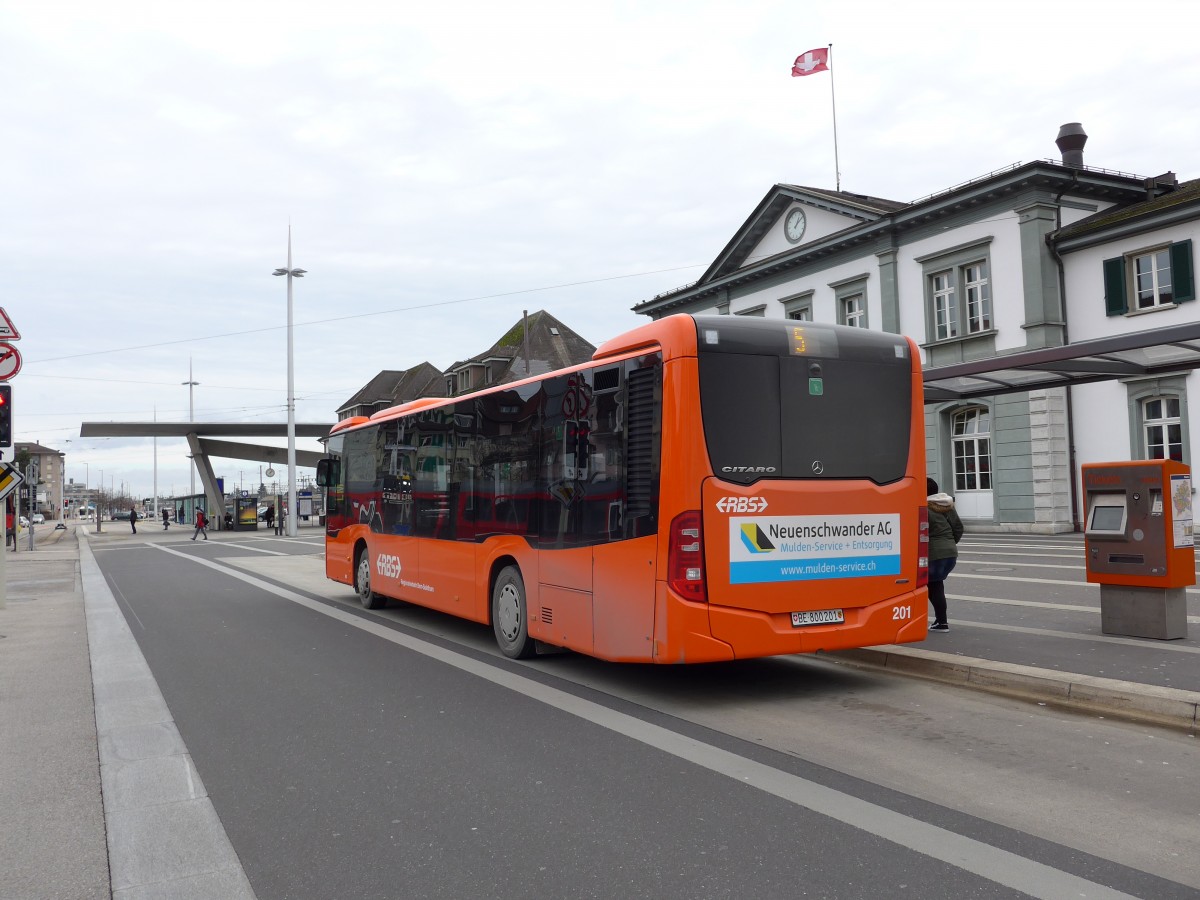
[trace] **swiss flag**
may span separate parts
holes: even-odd
[[[828,71],[828,48],[820,48],[807,51],[796,58],[791,73],[793,77],[809,75],[819,71]]]

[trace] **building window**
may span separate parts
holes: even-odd
[[[1120,257],[1111,258],[1103,262],[1106,314],[1112,316],[1163,308],[1195,299],[1192,252],[1192,242],[1188,240],[1161,247],[1138,250]]]
[[[952,419],[952,437],[955,487],[956,491],[988,490],[992,489],[990,444],[991,439],[989,410],[982,407],[973,407],[955,413]]]
[[[992,329],[989,286],[986,263],[981,262],[963,267],[966,296],[967,330],[970,335]]]
[[[790,320],[813,321],[813,301],[814,291],[809,290],[800,294],[779,300],[783,307],[785,318]]]
[[[863,328],[869,328],[866,297],[869,278],[869,274],[860,274],[849,278],[830,283],[829,287],[833,290],[837,322],[844,325]]]
[[[1169,250],[1158,251],[1134,257],[1134,289],[1137,309],[1151,308],[1155,306],[1173,304],[1170,257]]]
[[[989,332],[993,329],[987,260],[975,260],[968,264],[941,271],[929,276],[930,293],[932,298],[932,311],[934,340],[946,340],[960,337],[959,322],[965,322],[967,336]]]
[[[952,276],[950,272],[943,272],[932,276],[932,282],[935,330],[935,340],[943,340],[956,337],[958,333],[957,324],[957,313]]]
[[[992,286],[990,256],[990,242],[990,237],[915,259],[922,265],[926,288],[926,332],[931,343],[966,339],[995,333],[995,325],[992,307]]]
[[[840,315],[842,324],[854,327],[867,327],[866,320],[866,311],[864,305],[864,299],[862,294],[854,294],[840,299]]]
[[[749,316],[764,317],[766,307],[764,303],[756,306],[739,311],[734,314],[741,316]]]
[[[1164,397],[1154,397],[1142,401],[1142,413],[1145,451],[1147,459],[1169,459],[1177,461],[1183,461],[1182,423],[1180,416],[1180,403],[1178,398]]]

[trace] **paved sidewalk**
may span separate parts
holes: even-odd
[[[17,900],[52,898],[253,898],[253,894],[138,647],[92,555],[91,547],[115,546],[132,540],[179,541],[192,530],[173,526],[168,533],[148,520],[134,538],[127,523],[112,523],[98,536],[39,527],[35,551],[6,552],[7,606],[0,609],[0,855],[0,899]],[[957,604],[952,634],[932,636],[925,644],[875,648],[832,655],[838,660],[1077,708],[1097,714],[1196,728],[1200,693],[1163,683],[1200,684],[1200,626],[1192,623],[1189,639],[1167,653],[1160,643],[1103,637],[1083,607],[1070,608],[1075,618],[1063,621],[1065,604],[994,601],[1017,605],[1021,624],[995,625],[970,617],[972,597],[950,595]],[[237,539],[244,534],[213,532],[212,539]],[[970,578],[965,564],[956,585]],[[1065,661],[1079,671],[1058,671]]]
[[[40,898],[108,898],[110,886],[87,631],[75,533],[36,527],[37,550],[5,553],[6,606],[0,610],[0,860],[0,897],[21,900]]]
[[[117,900],[253,900],[254,895],[139,648],[94,558],[86,535],[48,528],[36,531],[36,550],[6,553],[7,604],[0,613],[0,761],[0,899],[41,900],[45,898],[110,898]],[[133,539],[127,525],[92,537],[98,543]]]
[[[1176,641],[1103,634],[1101,626],[1099,586],[1086,583],[1083,535],[1026,536],[968,533],[959,547],[959,561],[948,581],[951,632],[930,635],[924,643],[870,648],[831,655],[840,661],[963,685],[1102,715],[1136,719],[1191,729],[1200,726],[1200,588],[1187,588],[1188,637]]]

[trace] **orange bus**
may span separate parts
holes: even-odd
[[[426,398],[337,424],[328,438],[317,481],[326,491],[326,573],[330,579],[354,586],[364,606],[373,610],[393,598],[491,625],[504,655],[530,658],[540,642],[608,660],[671,663],[713,661],[923,640],[927,631],[927,534],[922,387],[917,347],[906,337],[849,327],[749,317],[676,315],[643,326],[604,343],[585,364],[450,398]]]

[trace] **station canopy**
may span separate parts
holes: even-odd
[[[1200,366],[1200,322],[1186,324],[1085,341],[1054,347],[930,368],[923,371],[925,403],[934,403],[1128,378],[1138,378],[1188,371]]]

